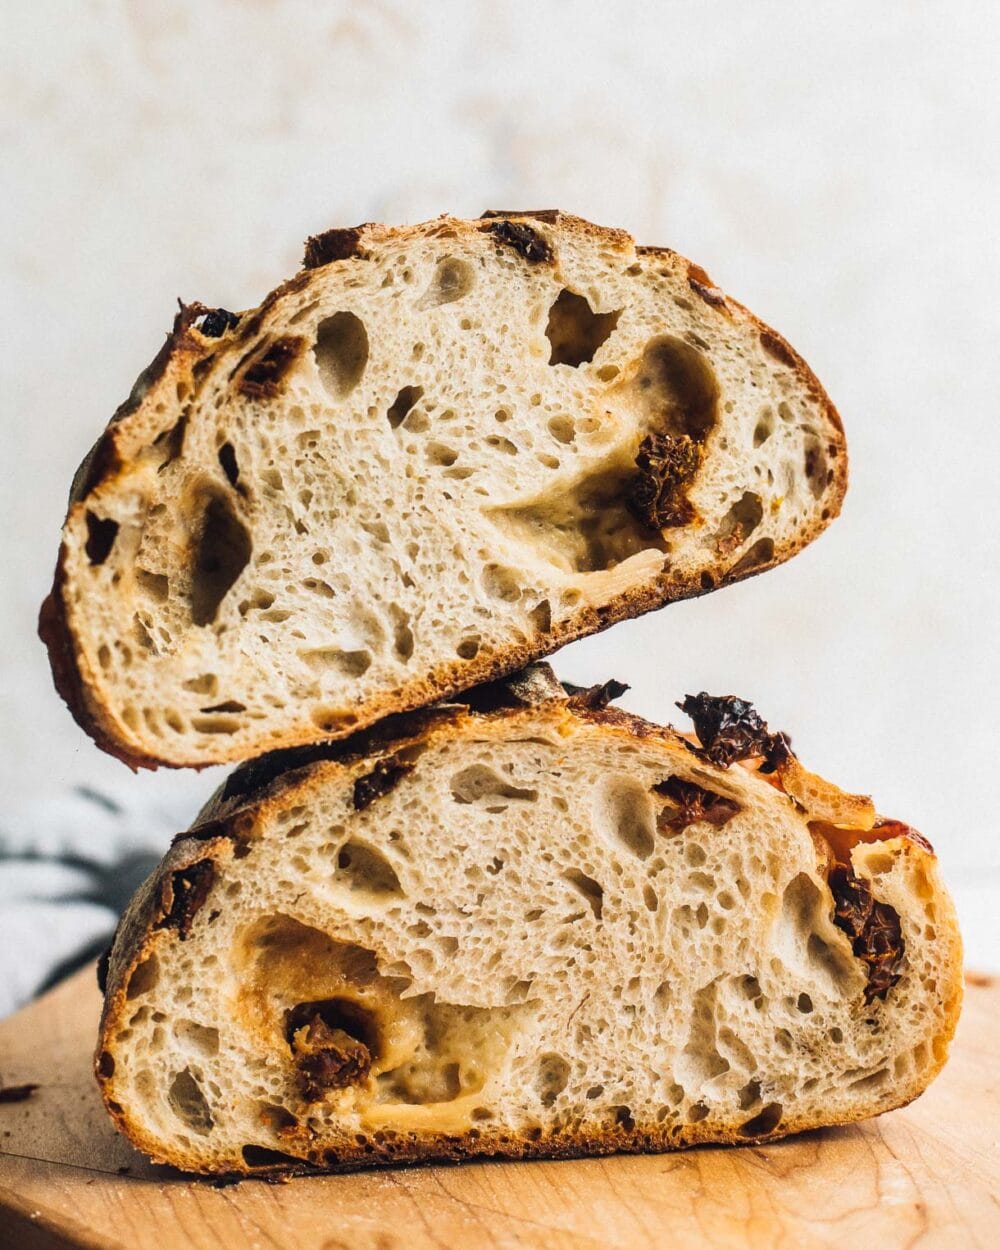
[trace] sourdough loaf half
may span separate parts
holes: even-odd
[[[843,793],[805,769],[747,705],[733,698],[688,700],[697,742],[605,706],[608,689],[564,695],[540,666],[529,677],[475,696],[480,710],[452,704],[397,718],[365,737],[261,760],[238,771],[135,897],[110,952],[96,1070],[107,1106],[122,1132],[155,1159],[200,1172],[269,1174],[408,1160],[570,1155],[674,1148],[693,1143],[759,1141],[818,1126],[849,1122],[900,1106],[924,1090],[945,1060],[961,1001],[961,941],[930,845],[903,823],[877,818],[869,800]]]
[[[838,416],[814,375],[784,340],[718,289],[701,269],[667,249],[636,247],[629,235],[552,211],[333,231],[308,241],[305,269],[248,313],[182,306],[172,333],[77,474],[51,594],[40,619],[58,687],[78,720],[102,746],[133,765],[201,765],[249,758],[271,749],[337,737],[501,675],[572,640],[675,599],[704,592],[786,560],[817,535],[839,509],[846,482],[846,448]]]

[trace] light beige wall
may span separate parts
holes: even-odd
[[[65,492],[74,467],[161,339],[177,296],[238,307],[252,303],[296,266],[304,235],[330,225],[555,204],[685,252],[790,338],[811,361],[842,410],[851,440],[854,480],[843,520],[800,560],[760,580],[625,626],[566,652],[561,668],[576,679],[615,675],[633,683],[630,706],[660,718],[687,689],[733,690],[753,698],[773,723],[790,728],[806,760],[923,828],[959,874],[1000,864],[1000,842],[985,779],[996,755],[1000,673],[997,651],[1000,441],[997,34],[1000,26],[993,4],[537,3],[267,2],[5,2],[0,52],[3,181],[0,274],[5,294],[2,369],[4,592],[0,599],[0,758],[12,807],[83,780],[179,821],[208,778],[136,778],[86,745],[53,694],[32,621],[50,575]]]

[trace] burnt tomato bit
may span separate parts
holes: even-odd
[[[355,781],[353,792],[353,807],[358,811],[366,809],[378,798],[383,796],[395,787],[404,776],[413,770],[414,765],[401,762],[395,756],[377,762],[373,770]]]
[[[853,954],[867,965],[866,1004],[870,1004],[876,997],[884,1001],[889,991],[901,978],[900,970],[905,949],[898,912],[888,904],[875,900],[869,885],[844,864],[837,864],[830,872],[828,883],[835,902],[834,922],[851,939]]]
[[[666,810],[657,821],[658,828],[678,832],[699,821],[705,821],[720,829],[742,809],[737,802],[676,776],[672,777],[653,786],[653,790],[667,799],[679,809],[672,817]]]
[[[552,261],[553,256],[552,251],[544,236],[526,224],[507,220],[490,221],[483,229],[502,244],[511,248],[530,264]]]
[[[697,695],[688,695],[677,706],[691,718],[700,747],[692,750],[723,769],[735,762],[756,756],[762,756],[766,762],[766,771],[770,771],[789,758],[791,754],[787,737],[781,732],[771,733],[751,703],[732,695],[714,697],[703,691]]]
[[[580,687],[567,682],[562,684],[572,706],[583,709],[600,711],[619,698],[631,687],[613,678],[603,683],[590,687]]]
[[[879,817],[872,828],[879,840],[887,840],[897,837],[903,837],[914,843],[930,854],[934,854],[934,848],[928,839],[918,831],[904,822],[889,818]]]
[[[371,1064],[371,1055],[364,1043],[338,1028],[331,1028],[318,1013],[295,1032],[292,1042],[298,1076],[299,1087],[303,1097],[310,1102],[320,1101],[328,1090],[345,1088],[361,1082],[367,1077]]]
[[[302,351],[306,340],[298,336],[288,336],[275,341],[249,365],[238,382],[238,389],[244,394],[252,398],[269,398],[277,395],[278,385]]]
[[[320,267],[338,260],[346,259],[352,256],[363,256],[359,243],[364,226],[348,228],[333,228],[315,236],[310,236],[306,241],[303,265],[306,270]]]
[[[701,445],[689,436],[660,433],[650,433],[642,440],[636,458],[637,473],[629,485],[626,498],[627,507],[641,522],[653,529],[673,528],[688,524],[695,518],[695,510],[683,492],[683,487],[693,479],[700,465],[703,453]]]
[[[240,321],[239,315],[222,308],[215,308],[207,311],[201,324],[197,327],[205,337],[218,338],[222,336],[228,331],[236,327]]]
[[[204,859],[173,873],[170,882],[171,898],[169,906],[156,928],[176,928],[182,941],[188,937],[194,917],[206,900],[215,877],[215,867],[212,860]]]

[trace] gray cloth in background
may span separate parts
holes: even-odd
[[[134,891],[158,861],[173,832],[186,826],[188,820],[161,805],[140,811],[126,811],[113,800],[81,786],[61,796],[39,800],[5,816],[0,831],[0,1016],[7,1015],[87,962],[97,957],[109,943],[119,916]]]

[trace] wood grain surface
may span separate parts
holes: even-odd
[[[0,1077],[6,1086],[35,1081],[39,1088],[23,1102],[0,1102],[0,1248],[14,1250],[84,1247],[88,1250],[436,1250],[471,1247],[483,1250],[677,1247],[890,1250],[900,1247],[992,1247],[1000,1245],[1000,1085],[995,1052],[1000,1041],[1000,985],[985,977],[968,976],[966,1003],[950,1065],[926,1095],[909,1107],[854,1127],[815,1132],[766,1147],[704,1148],[668,1155],[547,1163],[493,1163],[417,1168],[299,1179],[281,1185],[252,1180],[223,1187],[151,1165],[115,1135],[102,1110],[88,1065],[100,1002],[92,970],[87,970],[0,1025]]]

